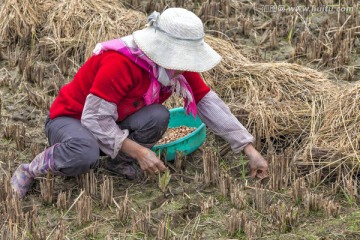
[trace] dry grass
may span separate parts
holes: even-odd
[[[216,80],[220,80],[227,79],[234,76],[239,69],[241,69],[242,65],[250,63],[250,61],[245,57],[243,55],[238,49],[237,51],[237,46],[229,41],[214,37],[210,35],[207,35],[205,41],[216,51],[222,56],[222,60],[219,65],[218,65],[213,69],[208,72],[205,72],[204,75],[205,79],[210,86],[217,87],[217,82],[213,82]]]
[[[359,110],[360,110],[358,102],[360,91],[360,84],[358,82],[350,84],[346,84],[342,86],[342,90],[333,95],[332,99],[328,101],[324,108],[324,115],[323,119],[318,127],[314,129],[312,136],[308,138],[304,148],[305,150],[300,151],[296,160],[299,166],[304,166],[313,165],[335,169],[330,171],[331,175],[341,175],[343,174],[339,167],[344,164],[347,164],[350,170],[357,174],[360,166],[360,123]]]
[[[29,54],[27,61],[40,58],[43,61],[55,62],[66,76],[69,72],[70,66],[77,68],[91,55],[96,43],[121,36],[125,36],[142,27],[145,25],[145,16],[138,12],[126,9],[120,4],[114,4],[112,0],[100,1],[88,0],[82,1],[78,0],[68,1],[51,1],[47,0],[25,1],[11,0],[5,2],[1,7],[0,12],[2,16],[10,16],[12,17],[0,19],[0,43],[12,49],[18,47],[28,52]]]
[[[314,145],[338,151],[342,153],[353,153],[356,158],[360,161],[358,152],[360,149],[360,114],[359,116],[360,108],[359,102],[360,96],[360,82],[348,84],[333,97],[333,100],[328,103],[325,107],[325,113],[322,125],[313,140]]]
[[[53,4],[53,9],[47,17],[41,37],[39,40],[40,45],[47,50],[47,56],[54,58],[58,58],[64,56],[72,56],[80,62],[92,55],[92,51],[96,43],[122,36],[128,35],[145,25],[145,18],[143,14],[135,11],[125,9],[119,4],[114,4],[113,1],[64,1],[57,4]]]
[[[2,3],[0,11],[1,16],[9,16],[7,17],[2,17],[0,21],[0,42],[7,45],[4,46],[14,45],[18,43],[25,45],[30,43],[34,44],[34,40],[39,40],[35,38],[37,33],[43,25],[45,18],[45,13],[49,11],[51,6],[50,7],[48,3],[51,1],[35,1],[27,0],[23,1],[15,0],[9,0]]]
[[[331,96],[336,90],[336,86],[321,73],[305,67],[294,64],[282,63],[248,63],[239,65],[234,71],[229,70],[227,75],[232,75],[232,77],[221,79],[217,79],[215,90],[228,104],[233,112],[250,129],[257,139],[257,146],[260,147],[262,141],[265,139],[268,145],[272,145],[279,150],[285,150],[280,148],[291,146],[296,147],[305,138],[309,136],[311,131],[311,122],[322,116],[322,110],[324,106],[324,101]],[[276,147],[277,143],[281,144]]]

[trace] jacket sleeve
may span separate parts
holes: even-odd
[[[114,103],[109,102],[92,94],[89,94],[86,99],[85,105],[83,111],[81,119],[81,124],[91,132],[97,140],[100,148],[104,153],[112,158],[116,157],[122,146],[123,141],[127,138],[129,133],[126,129],[124,130],[120,129],[116,123],[116,119],[118,118],[117,107]]]
[[[197,105],[198,114],[200,118],[207,126],[211,130],[217,135],[221,137],[229,143],[233,151],[237,153],[244,149],[246,145],[253,142],[254,138],[238,120],[231,112],[229,108],[218,96],[215,92],[209,91],[199,102]]]

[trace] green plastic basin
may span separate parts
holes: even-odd
[[[170,118],[168,126],[170,128],[179,127],[181,126],[196,127],[196,130],[185,136],[175,141],[165,144],[159,145],[155,145],[152,149],[157,155],[164,154],[166,161],[171,161],[175,159],[176,153],[178,153],[184,156],[189,154],[193,152],[201,146],[204,142],[206,138],[206,129],[205,125],[198,116],[194,119],[193,115],[186,115],[184,108],[178,108],[170,109]]]

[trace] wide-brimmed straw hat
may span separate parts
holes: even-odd
[[[212,49],[208,44],[204,42],[204,27],[202,21],[192,12],[182,8],[169,8],[162,13],[154,12],[148,17],[148,23],[146,28],[133,32],[134,40],[140,49],[153,61],[157,64],[167,69],[196,72],[203,72],[209,70],[218,64],[221,60],[221,56]]]

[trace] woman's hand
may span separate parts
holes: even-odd
[[[128,139],[125,139],[122,145],[121,150],[122,151],[131,157],[136,159],[138,162],[142,170],[145,171],[150,174],[157,174],[157,173],[165,171],[166,168],[162,161],[158,158],[154,152],[147,148],[142,146],[139,144],[132,140],[127,138]]]
[[[157,173],[165,171],[166,168],[162,161],[158,158],[154,152],[147,148],[143,148],[139,153],[137,158],[136,158],[138,161],[141,169],[151,174],[157,174]]]
[[[253,146],[252,144],[248,144],[244,149],[245,154],[249,157],[250,161],[249,163],[251,171],[251,177],[257,177],[260,179],[262,179],[268,177],[268,164],[267,162],[261,155]]]

